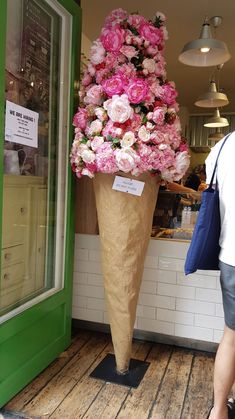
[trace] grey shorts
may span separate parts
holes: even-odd
[[[221,270],[220,279],[222,293],[224,311],[225,323],[230,329],[235,330],[235,267],[224,263],[220,261],[220,272]]]

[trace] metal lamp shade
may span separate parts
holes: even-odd
[[[197,101],[195,103],[196,106],[201,107],[209,108],[213,107],[213,108],[217,107],[221,107],[225,106],[229,104],[229,101],[225,93],[217,92],[216,84],[213,80],[210,84],[210,88],[209,91],[199,97]]]
[[[222,41],[213,38],[211,32],[210,25],[206,20],[203,25],[201,30],[200,37],[197,39],[187,43],[183,48],[179,56],[179,61],[186,65],[193,66],[203,67],[214,66],[224,63],[230,59],[230,54],[225,43]],[[206,52],[202,52],[201,49],[206,48],[209,50]]]
[[[227,119],[220,116],[220,113],[218,109],[216,109],[213,117],[209,118],[205,124],[204,125],[204,126],[209,128],[224,127],[229,125],[229,123]]]

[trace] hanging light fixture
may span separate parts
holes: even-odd
[[[216,141],[214,142],[221,140],[224,136],[224,134],[222,133],[220,128],[216,128],[215,131],[209,134],[208,139],[210,141]]]
[[[204,125],[204,126],[209,128],[224,127],[229,125],[229,123],[227,119],[220,116],[220,113],[218,108],[217,108],[214,113],[213,117],[210,117],[206,122]]]
[[[224,63],[229,60],[231,56],[225,43],[212,37],[211,29],[209,20],[206,18],[202,26],[201,32],[199,38],[187,43],[183,48],[179,56],[179,61],[186,65],[193,66],[203,67],[214,66]],[[214,16],[210,20],[214,28],[217,28],[221,24],[222,20],[221,16]]]
[[[216,82],[212,80],[210,82],[209,91],[200,96],[195,103],[196,106],[201,107],[209,108],[213,107],[221,107],[225,106],[229,104],[229,101],[226,94],[221,92],[217,92]]]

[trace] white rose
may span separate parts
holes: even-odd
[[[77,153],[80,157],[81,156],[83,152],[89,150],[86,144],[80,144],[77,148]]]
[[[103,122],[104,121],[107,119],[107,114],[103,108],[101,107],[96,107],[94,111],[96,116],[99,120]]]
[[[126,148],[128,149],[121,149],[117,150],[116,155],[115,155],[118,168],[122,171],[127,173],[128,172],[132,171],[136,166],[137,162],[139,161],[139,157],[138,156],[134,150],[130,148]]]
[[[154,60],[155,59],[151,59],[148,58],[144,59],[144,60],[142,64],[144,69],[148,71],[150,73],[154,73],[156,69],[156,64]]]
[[[89,135],[92,135],[100,133],[103,127],[102,122],[100,120],[96,119],[97,120],[92,121],[89,127],[88,131]]]
[[[135,142],[136,141],[135,136],[133,132],[129,131],[130,132],[126,132],[123,137],[121,141],[120,142],[122,148],[131,147]]]
[[[90,50],[90,61],[95,65],[99,64],[102,62],[103,62],[106,52],[101,42],[102,41],[96,40],[93,44]]]
[[[104,140],[105,139],[101,136],[95,136],[93,140],[91,142],[91,147],[93,151],[95,151],[103,144]]]
[[[115,95],[110,99],[104,102],[104,107],[107,111],[108,115],[113,122],[116,122],[123,123],[133,116],[133,110],[130,105],[128,98],[126,94],[120,95],[122,96]]]
[[[141,141],[146,142],[148,142],[150,138],[150,133],[146,128],[145,126],[141,126],[141,127],[138,131],[138,137],[139,137]]]
[[[152,122],[148,122],[146,123],[146,127],[148,130],[152,130],[154,128],[154,124],[150,123]]]
[[[96,157],[94,152],[88,149],[86,150],[85,150],[81,153],[81,157],[85,163],[90,163],[94,162],[94,161]]]

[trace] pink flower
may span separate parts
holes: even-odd
[[[115,75],[110,78],[105,80],[102,84],[103,89],[107,95],[107,96],[111,97],[114,95],[118,95],[123,93],[123,78],[120,77],[122,76]]]
[[[117,150],[115,154],[117,165],[119,169],[120,170],[126,173],[131,171],[135,168],[137,161],[138,163],[139,158],[137,154],[133,149],[129,148],[124,148],[126,149],[121,149]]]
[[[138,56],[138,52],[135,47],[131,46],[123,45],[120,50],[121,53],[130,60],[131,58],[136,57]]]
[[[164,102],[165,103],[169,106],[175,102],[175,98],[176,98],[178,94],[173,85],[169,82],[170,83],[166,83],[162,86],[163,90],[163,94],[162,98]]]
[[[164,108],[158,107],[157,109],[156,107],[153,113],[152,120],[158,125],[163,125],[164,123],[165,116],[166,110],[166,108]]]
[[[96,65],[102,63],[105,57],[106,52],[100,40],[99,39],[95,41],[94,42],[90,50],[90,60],[92,64]]]
[[[144,23],[140,25],[139,32],[142,37],[153,45],[160,44],[162,41],[163,35],[160,29],[157,28],[152,25],[153,24],[148,23]]]
[[[84,75],[81,82],[83,86],[89,86],[87,85],[91,84],[92,80],[92,78],[88,71],[84,74]]]
[[[138,135],[139,139],[145,143],[149,141],[150,139],[150,133],[145,126],[144,124],[138,131]]]
[[[129,24],[137,29],[142,25],[146,23],[147,21],[143,16],[136,14],[131,14],[128,18],[128,22]]]
[[[124,41],[124,34],[123,30],[120,27],[116,26],[111,28],[107,27],[103,28],[101,35],[101,41],[103,45],[104,48],[108,51],[115,52],[119,52],[120,49]]]
[[[142,63],[144,70],[147,70],[147,74],[150,73],[154,73],[156,69],[156,63],[154,59],[146,58]]]
[[[125,133],[121,141],[120,142],[122,148],[125,148],[130,147],[135,143],[136,139],[134,133],[131,131],[129,131]]]
[[[99,134],[101,131],[103,127],[102,123],[99,119],[95,119],[97,120],[92,121],[88,129],[88,135],[92,136],[93,135]]]
[[[128,96],[124,94],[120,96],[115,95],[110,99],[105,102],[104,103],[104,107],[107,111],[108,115],[113,122],[116,122],[123,123],[133,116],[133,110],[131,107],[129,103]]]
[[[149,88],[148,84],[146,80],[142,79],[135,78],[135,79],[130,80],[129,84],[125,87],[125,91],[127,95],[130,102],[135,104],[143,102],[148,94]]]
[[[110,26],[115,25],[115,24],[120,22],[127,18],[127,12],[122,9],[123,8],[119,8],[114,10],[106,17],[105,22],[105,26]]]
[[[101,136],[95,136],[93,140],[91,142],[91,147],[93,151],[97,151],[97,150],[104,142],[104,138]]]
[[[84,103],[89,104],[97,105],[101,105],[102,101],[102,96],[103,90],[101,86],[99,85],[93,85],[87,92],[85,97],[84,99]]]
[[[97,171],[105,173],[113,173],[119,171],[116,161],[112,147],[110,142],[104,142],[96,151],[96,159]]]
[[[74,115],[73,121],[73,125],[82,129],[83,130],[85,129],[88,122],[87,110],[83,108],[78,108],[78,112]]]
[[[107,114],[105,110],[101,107],[96,107],[94,111],[96,116],[100,121],[105,122],[103,121],[107,120]]]

